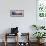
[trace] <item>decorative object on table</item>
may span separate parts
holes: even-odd
[[[10,16],[13,17],[24,17],[24,10],[10,10]]]
[[[19,33],[18,32],[18,27],[14,28],[11,28],[11,34]]]

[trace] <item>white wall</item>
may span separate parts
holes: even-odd
[[[32,24],[36,24],[36,0],[0,0],[0,34],[1,34],[3,33],[6,32],[7,29],[12,27],[16,27],[17,26],[19,27],[19,32],[30,32],[30,35],[32,31],[30,27]],[[17,10],[17,9],[23,9],[24,10],[24,17],[10,17],[10,10],[12,9],[13,11],[14,9]],[[7,32],[8,32],[8,31]]]

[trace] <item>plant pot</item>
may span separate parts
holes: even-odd
[[[44,40],[46,39],[40,39],[40,43],[44,43]]]
[[[42,43],[43,43],[45,39],[37,39],[37,43],[41,44]]]
[[[40,39],[37,39],[37,43],[40,43]]]

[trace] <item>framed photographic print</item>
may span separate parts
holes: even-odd
[[[37,16],[40,18],[46,18],[46,0],[37,0]]]
[[[13,17],[24,17],[24,10],[10,10],[10,16]]]
[[[37,25],[46,25],[46,0],[37,0],[36,8],[37,12],[36,17],[36,21]]]

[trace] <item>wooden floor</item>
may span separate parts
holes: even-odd
[[[14,43],[10,42],[10,44],[9,42],[7,46],[15,46],[15,41]],[[31,44],[30,42],[30,46],[37,46],[37,43],[32,42]],[[0,41],[0,46],[4,46],[4,45],[3,41],[2,44]],[[44,45],[40,45],[42,46],[46,46],[46,43],[42,44]],[[25,45],[24,44],[24,46],[25,46]]]

